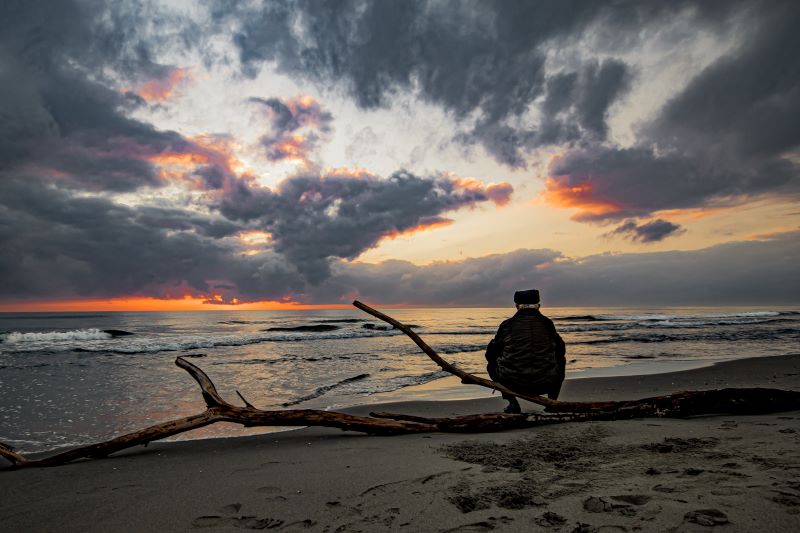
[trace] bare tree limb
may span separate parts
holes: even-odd
[[[683,417],[712,414],[761,414],[800,409],[800,392],[763,388],[690,391],[630,401],[602,402],[562,402],[519,394],[491,381],[469,374],[444,360],[407,326],[359,302],[353,302],[357,307],[403,331],[435,362],[444,370],[460,377],[463,382],[485,386],[531,401],[560,414],[482,414],[437,418],[377,412],[368,417],[352,415],[339,412],[302,409],[271,411],[257,409],[236,390],[245,407],[235,406],[224,400],[209,377],[199,368],[182,357],[176,359],[175,364],[190,374],[198,384],[207,407],[202,413],[165,422],[102,442],[72,449],[39,459],[29,459],[4,443],[0,443],[0,455],[17,468],[61,465],[78,459],[106,457],[115,452],[219,422],[232,422],[247,426],[324,426],[376,435],[391,435],[430,432],[486,432],[587,420],[615,420],[648,417]]]
[[[560,402],[540,396],[532,396],[514,391],[499,383],[467,373],[441,357],[408,326],[385,314],[357,300],[352,305],[379,319],[388,323],[404,333],[443,370],[461,378],[462,383],[480,385],[546,407],[548,411],[567,411],[571,412],[589,409],[613,409],[617,407],[617,402],[595,402],[591,404],[567,402]]]
[[[36,467],[60,465],[77,459],[105,457],[115,452],[223,421],[237,423],[247,426],[324,426],[379,435],[389,435],[436,431],[435,425],[371,418],[330,411],[308,410],[264,411],[255,408],[245,400],[246,408],[234,406],[223,399],[210,379],[202,370],[182,357],[177,357],[175,364],[188,372],[199,385],[204,399],[208,407],[203,413],[165,422],[102,442],[72,449],[41,459],[32,460],[16,452],[8,445],[0,443],[0,455],[17,467]]]
[[[662,396],[629,401],[581,402],[567,402],[551,400],[540,396],[531,396],[516,392],[496,382],[485,379],[466,372],[443,359],[408,326],[385,314],[359,301],[353,301],[354,306],[373,316],[390,324],[404,333],[443,370],[461,378],[462,383],[479,385],[503,392],[545,407],[545,411],[560,413],[593,413],[596,420],[601,418],[600,413],[609,413],[608,419],[632,418],[638,416],[668,416],[679,417],[703,414],[725,413],[734,414],[738,413],[745,414],[747,409],[753,409],[759,413],[800,408],[800,393],[773,389],[726,389],[711,391],[685,391],[666,396]]]

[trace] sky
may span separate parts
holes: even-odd
[[[356,298],[375,304],[401,306],[508,306],[516,289],[539,288],[546,306],[641,306],[794,305],[800,301],[800,76],[800,4],[792,1],[373,1],[59,1],[8,0],[0,10],[0,311],[75,310],[264,309],[348,306]]]

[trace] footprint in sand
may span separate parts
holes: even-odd
[[[192,521],[193,528],[202,528],[221,527],[227,525],[232,525],[238,528],[255,530],[272,529],[281,526],[284,520],[269,518],[258,518],[254,516],[230,517],[215,516],[202,516],[197,518]]]
[[[729,524],[727,516],[722,512],[716,509],[701,509],[703,510],[698,510],[687,512],[684,517],[684,521],[696,523],[700,525],[709,527],[719,525]]]
[[[276,528],[284,524],[283,520],[267,517],[261,518],[254,516],[237,516],[242,508],[242,503],[235,502],[224,506],[219,509],[219,515],[207,515],[198,517],[193,520],[191,524],[194,528],[215,528],[230,525],[242,529],[260,530]]]
[[[537,524],[543,527],[559,527],[567,522],[567,518],[564,517],[556,513],[547,511],[535,520]]]
[[[486,521],[481,521],[462,525],[452,528],[444,530],[440,530],[440,533],[458,533],[481,532],[492,531],[503,525],[507,525],[513,522],[513,518],[506,516],[502,516],[498,518],[492,516]]]
[[[453,528],[445,530],[441,530],[441,533],[453,533],[484,532],[493,530],[497,527],[490,522],[486,521],[480,521],[482,522],[477,522],[463,525]]]
[[[256,489],[256,492],[264,494],[277,494],[283,491],[282,490],[282,489],[278,487],[274,486],[263,486]]]

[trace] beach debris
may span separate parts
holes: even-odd
[[[587,499],[583,502],[583,506],[584,510],[593,513],[597,513],[613,511],[614,507],[612,503],[607,501],[602,498],[592,496]]]
[[[202,413],[164,422],[102,442],[79,447],[36,459],[27,458],[8,445],[0,442],[0,455],[17,468],[61,465],[78,459],[106,457],[116,452],[219,422],[237,423],[247,427],[262,426],[323,426],[375,435],[391,435],[438,432],[475,433],[534,427],[549,424],[602,420],[621,420],[637,418],[686,418],[691,416],[721,414],[732,415],[766,414],[800,409],[800,392],[765,388],[731,388],[714,390],[684,391],[672,394],[627,401],[583,402],[566,402],[518,393],[500,384],[468,373],[442,358],[408,326],[356,300],[354,306],[402,331],[441,369],[460,378],[463,383],[484,386],[543,406],[545,413],[490,413],[441,418],[432,418],[394,413],[372,413],[368,416],[358,416],[340,412],[306,409],[260,410],[235,391],[246,407],[236,406],[224,400],[209,377],[199,368],[183,357],[176,357],[175,364],[188,373],[199,385],[207,408]],[[717,439],[665,439],[665,443],[652,443],[653,451],[670,452],[697,447],[711,447]]]
[[[547,511],[535,520],[537,524],[543,527],[555,527],[563,525],[567,522],[567,518],[564,517],[554,512]]]
[[[727,516],[722,512],[716,509],[703,509],[687,512],[684,516],[685,521],[696,523],[703,526],[713,526],[727,524],[729,523]]]

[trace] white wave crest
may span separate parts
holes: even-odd
[[[689,314],[685,315],[677,314],[653,314],[631,315],[599,315],[595,317],[596,320],[613,321],[621,320],[642,321],[658,321],[681,320],[718,319],[726,319],[747,318],[770,317],[778,316],[782,313],[775,311],[753,311],[749,312],[715,313],[709,314]]]
[[[93,340],[102,340],[111,339],[112,335],[96,328],[65,331],[35,332],[12,332],[6,335],[4,341],[6,343],[46,342],[51,341]]]

